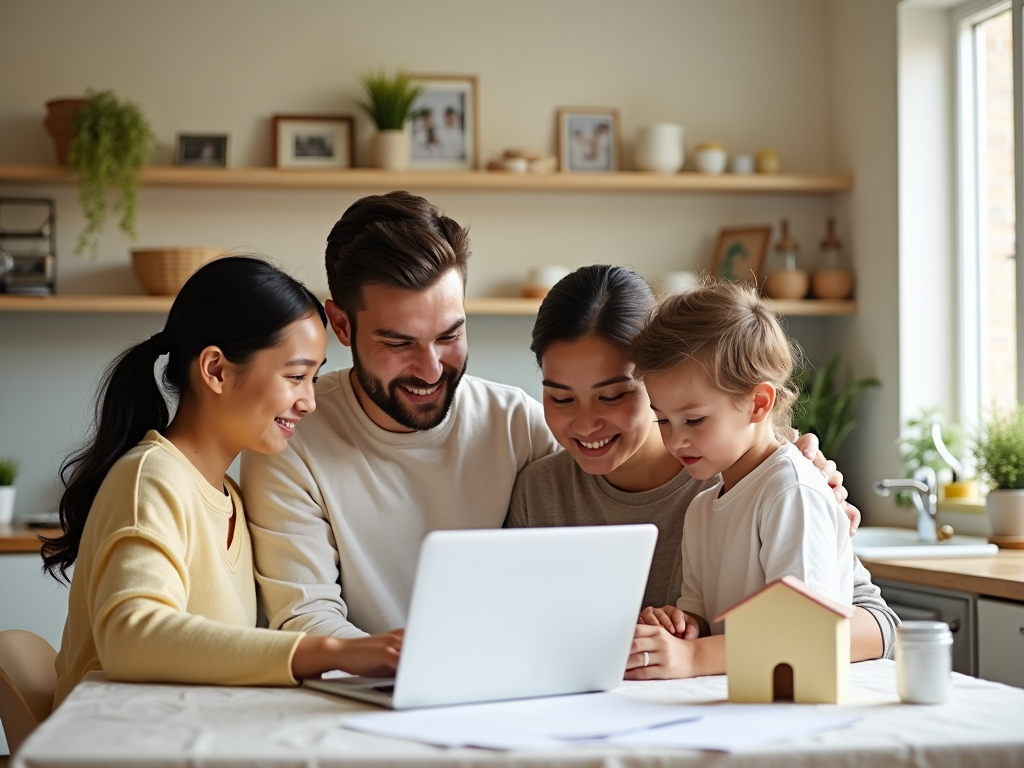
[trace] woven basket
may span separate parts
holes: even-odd
[[[148,293],[154,295],[176,295],[191,274],[208,261],[223,255],[223,249],[208,247],[181,247],[172,248],[132,249],[132,265],[135,276],[142,288]]]

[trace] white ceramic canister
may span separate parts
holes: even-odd
[[[682,168],[684,160],[683,135],[683,126],[674,123],[660,122],[642,127],[638,130],[634,156],[635,164],[639,170],[663,173],[676,173]]]
[[[16,493],[16,486],[0,486],[0,524],[10,524],[13,519],[13,512]]]
[[[899,628],[895,651],[898,695],[903,703],[936,704],[945,702],[948,698],[951,685],[952,659],[952,635],[948,624],[940,621],[905,621]]]
[[[986,511],[992,534],[998,536],[1024,537],[1024,490],[1014,489],[991,490],[986,498]]]
[[[695,163],[698,171],[702,173],[715,175],[723,173],[726,169],[728,157],[727,152],[721,144],[713,142],[697,145],[695,152]]]
[[[754,173],[755,168],[755,160],[752,154],[740,153],[732,156],[730,160],[730,169],[732,173],[745,175]]]

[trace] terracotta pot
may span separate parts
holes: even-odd
[[[87,101],[82,98],[62,98],[46,102],[47,114],[44,123],[53,140],[58,164],[66,166],[68,153],[73,136],[73,122],[75,114]]]
[[[371,157],[373,167],[391,170],[406,170],[409,165],[411,150],[411,137],[403,130],[381,130],[371,139]]]

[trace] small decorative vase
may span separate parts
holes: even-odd
[[[640,128],[637,135],[634,160],[638,170],[667,174],[678,172],[682,167],[684,160],[683,137],[683,126],[672,123],[655,123]]]
[[[1024,490],[1013,489],[991,490],[986,499],[986,511],[993,536],[1024,537]]]
[[[399,171],[408,169],[411,151],[411,137],[403,130],[381,130],[371,139],[371,159],[373,167]]]
[[[69,148],[74,135],[74,117],[76,112],[87,103],[84,98],[62,98],[48,101],[46,105],[47,113],[44,123],[53,140],[58,164],[66,165]]]
[[[15,486],[0,486],[0,524],[5,525],[9,525],[13,520],[13,513],[16,489]]]
[[[848,299],[853,292],[853,274],[846,266],[841,244],[836,235],[834,218],[829,217],[827,221],[827,235],[820,245],[820,253],[811,278],[812,295],[820,299]]]
[[[799,268],[798,259],[799,247],[796,241],[790,237],[788,220],[782,220],[781,236],[770,257],[763,289],[767,296],[774,299],[801,299],[806,296],[810,286],[810,280],[807,272]]]

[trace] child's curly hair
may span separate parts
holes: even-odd
[[[764,301],[747,285],[712,279],[700,287],[666,298],[634,341],[630,354],[638,377],[672,371],[692,363],[698,366],[705,380],[712,386],[738,399],[744,398],[761,382],[769,383],[777,390],[772,420],[776,438],[787,442],[797,391],[791,381],[795,359],[800,355],[798,349],[783,331],[777,318]]]

